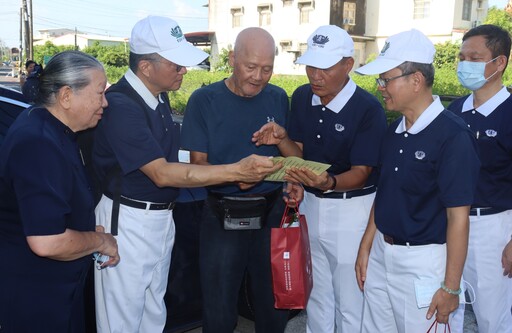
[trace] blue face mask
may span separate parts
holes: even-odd
[[[487,62],[477,62],[463,61],[459,62],[457,70],[457,75],[460,82],[464,87],[472,91],[478,90],[493,76],[497,73],[497,71],[487,78],[485,78],[485,68],[487,64],[498,58],[497,57]]]

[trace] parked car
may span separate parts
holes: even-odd
[[[9,127],[19,114],[25,109],[30,106],[25,100],[22,94],[18,91],[9,88],[4,86],[0,86],[0,145],[1,145]]]

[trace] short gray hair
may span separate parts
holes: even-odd
[[[36,99],[36,104],[48,106],[55,103],[56,94],[63,86],[68,86],[75,90],[79,90],[90,84],[90,76],[85,72],[92,69],[104,71],[102,64],[96,59],[89,55],[79,51],[63,51],[53,56],[44,69],[42,74],[39,79],[39,92]]]
[[[435,71],[433,64],[428,64],[412,62],[407,61],[398,66],[398,68],[403,71],[401,72],[404,73],[409,73],[420,72],[425,77],[425,81],[428,88],[433,86]]]

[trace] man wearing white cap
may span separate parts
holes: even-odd
[[[172,214],[173,203],[178,195],[178,187],[195,187],[235,181],[255,182],[276,169],[267,157],[251,156],[237,163],[213,166],[198,166],[178,163],[179,126],[173,122],[167,92],[179,89],[187,66],[195,65],[206,58],[207,54],[187,42],[178,24],[174,20],[164,17],[150,16],[135,24],[130,41],[130,68],[122,79],[107,91],[108,106],[96,131],[93,159],[95,170],[102,183],[103,195],[96,208],[97,223],[116,236],[121,260],[118,266],[95,271],[96,308],[98,332],[134,333],[139,332],[162,332],[166,321],[166,312],[164,300],[175,232]],[[101,88],[97,96],[104,96]]]
[[[355,71],[362,74],[380,74],[377,83],[387,109],[400,112],[403,116],[390,126],[383,141],[380,159],[380,174],[377,193],[366,231],[362,239],[356,264],[356,274],[360,288],[364,289],[365,301],[362,332],[375,332],[426,333],[436,318],[439,323],[452,323],[452,332],[462,332],[461,322],[462,310],[455,311],[459,305],[461,277],[467,250],[469,218],[469,207],[473,200],[479,168],[475,138],[461,119],[444,109],[438,96],[431,95],[434,76],[433,64],[435,49],[431,41],[418,30],[413,29],[389,37],[376,60]]]
[[[286,131],[273,123],[265,125],[253,138],[261,144],[275,143],[279,146],[283,155],[295,151],[291,146],[299,147],[300,154],[306,159],[329,164],[331,168],[318,176],[307,170],[294,169],[288,172],[288,177],[305,185],[305,197],[299,208],[307,217],[313,267],[313,287],[307,306],[307,332],[359,332],[363,308],[363,295],[354,276],[354,266],[360,241],[367,223],[376,188],[377,176],[376,169],[380,145],[386,129],[386,120],[384,110],[376,98],[356,85],[349,76],[353,66],[354,43],[346,31],[335,25],[326,25],[318,28],[309,37],[307,50],[296,62],[306,65],[306,72],[310,83],[299,87],[293,94],[291,104],[291,117],[287,136]],[[279,133],[272,136],[268,132]]]

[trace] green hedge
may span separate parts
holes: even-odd
[[[223,79],[229,77],[230,73],[220,71],[212,72],[197,70],[189,70],[184,78],[181,88],[177,91],[169,93],[172,107],[176,113],[183,114],[188,100],[193,91],[201,87]],[[439,95],[460,96],[470,93],[467,89],[463,88],[458,81],[455,70],[448,68],[436,69],[435,78],[433,89],[433,95]],[[282,75],[274,74],[270,82],[283,88],[290,97],[295,89],[301,85],[308,82],[306,75]],[[382,98],[378,92],[375,80],[376,76],[364,76],[354,73],[350,75],[357,85],[373,94],[382,102]],[[106,66],[107,75],[109,82],[117,82],[122,76],[127,69],[126,67],[116,67]],[[509,66],[504,75],[504,82],[506,86],[512,85],[512,74]],[[395,112],[387,112],[388,121],[395,119],[399,114]]]

